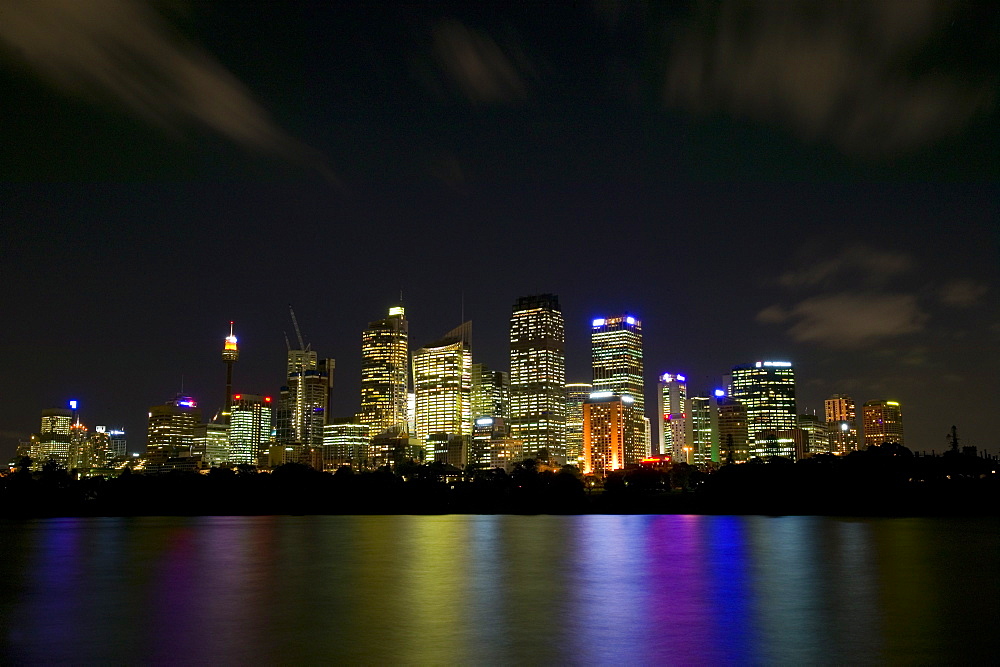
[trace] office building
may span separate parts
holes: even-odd
[[[219,466],[230,462],[230,449],[229,438],[230,424],[210,423],[198,424],[194,430],[192,454],[196,456],[201,455],[202,461],[211,466]]]
[[[616,316],[593,319],[591,331],[591,344],[594,392],[610,392],[614,395],[625,398],[626,414],[625,425],[624,464],[636,464],[652,452],[646,451],[645,438],[644,417],[642,322],[628,313]]]
[[[147,438],[147,453],[168,457],[189,456],[194,443],[194,434],[196,426],[201,423],[201,411],[197,406],[197,402],[191,397],[179,394],[162,405],[151,406],[148,413]]]
[[[301,444],[308,447],[322,448],[323,431],[327,418],[335,368],[335,359],[319,359],[317,353],[310,349],[288,350],[287,359],[287,384],[281,388],[275,417],[276,441],[280,444]]]
[[[788,431],[797,427],[797,417],[795,397],[795,375],[792,363],[785,361],[758,361],[751,364],[739,365],[732,368],[730,397],[740,402],[746,409],[748,437],[751,456],[762,456],[776,449],[771,435],[767,446],[757,447],[758,434],[764,431],[774,432]]]
[[[366,462],[369,457],[370,425],[361,423],[353,423],[349,420],[334,420],[333,423],[327,424],[324,428],[323,453],[323,470],[336,470],[343,466],[349,466],[355,469],[361,469],[368,467]]]
[[[234,464],[244,464],[257,465],[263,453],[268,450],[272,427],[272,397],[238,393],[233,396],[229,435],[229,461]]]
[[[565,386],[566,404],[566,427],[565,432],[567,457],[567,463],[583,469],[583,435],[584,431],[583,418],[583,404],[593,391],[593,386],[589,383],[570,383]]]
[[[624,396],[616,395],[610,391],[593,392],[583,403],[584,431],[583,473],[602,476],[612,471],[624,468],[626,464],[626,438],[628,430],[628,421],[632,418],[630,409],[634,399],[629,395]]]
[[[471,333],[471,322],[466,322],[437,341],[424,346],[413,353],[412,360],[416,415],[416,438],[425,443],[433,434],[471,435],[471,394],[472,390]],[[428,447],[428,457],[433,448]]]
[[[746,411],[741,402],[725,396],[723,391],[719,400],[719,435],[720,457],[721,461],[727,463],[743,463],[749,458],[748,437]]]
[[[863,407],[863,431],[865,448],[886,443],[904,444],[902,416],[900,404],[896,401],[880,400],[872,400],[866,402]]]
[[[842,455],[858,449],[859,443],[856,420],[856,410],[855,401],[849,395],[835,394],[824,401],[828,445],[827,450],[832,453]]]
[[[818,454],[829,453],[829,440],[827,426],[824,419],[815,414],[803,414],[798,416],[798,428],[802,430],[807,436],[806,444],[803,453],[813,455]]]
[[[42,410],[39,433],[30,435],[30,458],[35,462],[36,468],[48,460],[55,460],[66,466],[69,461],[71,430],[74,418],[75,401],[71,403],[74,409],[53,408]]]
[[[525,457],[534,458],[540,454],[559,464],[566,462],[565,415],[565,340],[564,321],[557,296],[552,294],[519,297],[513,306],[510,321],[510,423],[512,438],[522,441]]]
[[[491,417],[503,420],[505,428],[509,428],[510,406],[510,388],[509,373],[490,369],[488,365],[481,363],[473,363],[471,373],[472,386],[471,399],[471,412],[473,420],[480,417]]]
[[[686,439],[688,444],[684,448],[686,462],[695,465],[707,465],[719,462],[719,442],[718,405],[716,396],[697,395],[691,397],[689,401],[689,417],[687,421],[688,435]]]
[[[688,393],[686,376],[674,373],[664,373],[659,376],[657,387],[658,412],[659,416],[659,453],[670,455],[674,461],[684,461],[687,433]]]
[[[403,306],[389,308],[388,317],[370,323],[362,335],[361,407],[356,422],[368,425],[373,437],[388,429],[405,430],[407,423],[407,404],[409,369],[408,326]]]

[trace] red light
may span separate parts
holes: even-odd
[[[242,395],[240,394],[235,394],[234,397],[235,400],[240,400]]]
[[[271,402],[271,397],[265,397],[265,402]]]

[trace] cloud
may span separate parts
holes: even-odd
[[[860,281],[868,285],[884,284],[888,279],[907,273],[915,266],[915,261],[911,256],[903,252],[879,250],[863,245],[858,245],[844,251],[838,256],[809,264],[799,269],[784,273],[777,279],[780,285],[790,288],[828,286],[845,277]]]
[[[0,42],[50,83],[65,92],[109,98],[152,123],[171,128],[186,125],[201,125],[245,148],[272,154],[325,171],[320,154],[281,131],[252,97],[249,91],[208,53],[171,31],[163,20],[147,3],[129,0],[0,0]]]
[[[955,35],[947,32],[963,5],[925,0],[894,0],[843,2],[727,0],[721,3],[704,1],[698,16],[683,29],[672,44],[666,70],[665,101],[700,112],[728,111],[738,116],[786,124],[807,141],[829,141],[846,153],[879,158],[914,150],[958,131],[973,118],[992,109],[996,101],[996,74],[980,75],[919,66],[920,58],[941,44],[953,45]]]
[[[988,290],[987,285],[968,279],[957,279],[947,283],[938,290],[938,297],[943,304],[950,306],[963,308],[975,305]]]
[[[508,56],[492,38],[469,28],[457,20],[450,19],[440,22],[433,30],[433,52],[440,66],[462,91],[469,101],[479,104],[519,102],[527,98],[527,87],[514,59]],[[518,58],[522,65],[524,58]]]
[[[921,311],[915,296],[902,294],[862,293],[845,293],[809,297],[788,309],[775,305],[770,306],[758,312],[757,321],[766,324],[778,324],[791,323],[787,333],[795,340],[801,342],[811,342],[838,348],[857,348],[923,330],[928,317]]]

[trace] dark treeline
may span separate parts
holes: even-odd
[[[917,457],[897,445],[886,445],[840,457],[821,455],[795,463],[778,460],[763,464],[726,465],[711,473],[680,463],[666,469],[641,468],[615,472],[603,480],[584,476],[568,465],[559,470],[540,470],[533,460],[525,461],[508,474],[501,470],[462,472],[446,466],[409,464],[359,474],[345,467],[332,474],[291,462],[264,474],[248,467],[238,470],[215,468],[204,474],[182,471],[150,476],[127,471],[115,478],[94,477],[77,479],[72,473],[52,464],[33,474],[27,465],[0,479],[0,515],[8,517],[84,516],[310,514],[440,514],[447,513],[578,514],[582,513],[803,514],[856,516],[996,515],[1000,506],[1000,477],[995,460],[953,453],[936,457]]]

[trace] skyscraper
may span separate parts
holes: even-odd
[[[415,351],[412,358],[416,414],[416,437],[425,443],[432,434],[471,436],[471,392],[472,388],[471,371],[471,322],[465,322],[442,338]]]
[[[565,338],[564,321],[557,297],[554,293],[521,297],[514,303],[510,320],[511,433],[513,438],[522,442],[524,456],[534,458],[543,450],[547,451],[551,462],[566,463],[565,414]]]
[[[639,463],[649,452],[645,451],[644,425],[642,418],[644,414],[642,325],[640,320],[628,314],[594,319],[592,323],[591,343],[594,392],[610,392],[614,395],[629,399],[625,403],[625,421],[624,464]]]
[[[660,453],[669,455],[676,461],[684,461],[684,448],[687,444],[686,440],[687,428],[686,424],[688,409],[687,381],[684,375],[672,373],[662,373],[659,378],[657,391],[659,420],[659,437]]]
[[[687,422],[688,440],[691,456],[687,462],[699,465],[705,465],[719,462],[719,444],[718,405],[716,396],[698,395],[690,398],[689,405],[689,418]]]
[[[163,404],[152,406],[149,410],[147,432],[147,453],[173,457],[190,454],[194,441],[195,427],[201,422],[201,411],[197,406],[197,402],[191,397],[180,394]]]
[[[864,441],[865,447],[881,445],[885,443],[896,443],[900,445],[904,445],[902,417],[900,404],[896,401],[880,400],[872,400],[866,402],[863,407],[863,419]]]
[[[566,435],[567,463],[582,468],[583,464],[583,447],[584,431],[583,404],[593,391],[593,386],[589,383],[570,383],[565,386],[566,396]]]
[[[42,411],[39,433],[31,436],[30,457],[38,464],[50,459],[58,461],[64,465],[68,463],[73,415],[73,409],[51,408]]]
[[[731,397],[741,403],[746,409],[748,438],[752,456],[761,456],[774,451],[774,433],[768,434],[766,447],[758,447],[759,434],[765,431],[772,432],[789,431],[797,427],[797,416],[795,404],[795,376],[792,363],[785,361],[759,361],[733,367],[731,375]]]
[[[409,369],[408,326],[403,306],[389,308],[388,318],[369,323],[362,335],[361,406],[357,422],[368,426],[373,437],[390,428],[406,429],[407,417],[407,400]]]
[[[510,404],[510,382],[508,373],[491,369],[484,363],[473,363],[471,371],[472,390],[471,397],[471,412],[473,421],[480,417],[490,417],[503,420],[505,430],[509,428]]]
[[[719,428],[720,460],[727,463],[739,463],[744,462],[749,458],[746,410],[740,402],[728,397],[719,397]]]
[[[276,442],[283,445],[296,444],[318,451],[323,447],[323,428],[327,422],[335,369],[335,360],[331,358],[319,359],[317,353],[311,349],[311,344],[305,344],[293,310],[289,309],[299,348],[287,350],[287,384],[281,388],[275,418]]]
[[[583,425],[584,433],[583,470],[584,474],[605,475],[611,471],[624,468],[626,464],[626,438],[630,416],[630,407],[634,400],[631,395],[621,396],[610,391],[592,392],[583,404]]]
[[[201,455],[203,461],[211,465],[227,464],[230,460],[229,432],[231,427],[227,424],[215,423],[204,423],[196,426],[194,430],[193,446],[192,451],[193,455]]]
[[[229,433],[229,459],[231,463],[256,465],[262,452],[266,451],[271,432],[272,418],[272,397],[252,394],[234,394],[233,399]]]
[[[835,394],[824,401],[825,415],[825,423],[827,431],[828,445],[828,451],[841,455],[846,454],[858,448],[858,439],[855,402],[849,395]]]
[[[224,403],[219,420],[221,424],[228,424],[232,406],[232,377],[233,365],[239,358],[238,342],[233,332],[233,327],[234,323],[230,321],[230,334],[225,338],[222,356],[223,360],[226,364],[226,394]]]

